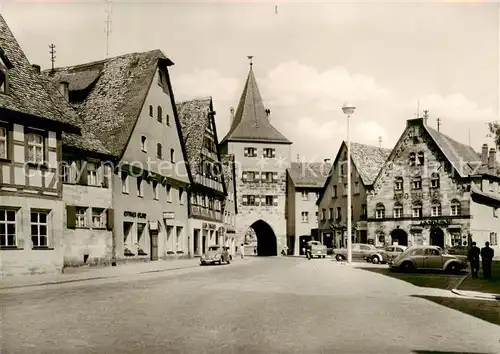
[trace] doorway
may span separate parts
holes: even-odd
[[[150,231],[150,255],[151,261],[159,260],[158,259],[158,232],[156,231]]]
[[[430,229],[430,245],[438,246],[444,249],[444,233],[442,229],[438,227]]]

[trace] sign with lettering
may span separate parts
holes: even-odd
[[[175,212],[169,211],[167,211],[162,213],[163,215],[163,219],[175,219]]]
[[[214,224],[208,224],[209,229],[216,229],[216,225]]]
[[[158,229],[158,222],[156,221],[149,221],[149,229],[152,231],[157,231]]]
[[[124,211],[124,216],[127,217],[131,217],[135,218],[135,217],[143,219],[145,219],[147,218],[147,214],[145,213],[140,213],[129,211]]]
[[[421,227],[428,226],[447,226],[451,224],[451,220],[449,219],[441,219],[437,220],[424,220],[419,224],[415,225],[418,226],[423,226]]]

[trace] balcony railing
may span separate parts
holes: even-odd
[[[212,210],[196,205],[191,205],[191,216],[204,218],[217,221],[222,222],[222,215],[220,211]]]
[[[199,184],[203,185],[207,187],[218,191],[223,192],[223,187],[221,182],[212,180],[212,179],[203,176],[197,175],[195,177],[195,182]]]

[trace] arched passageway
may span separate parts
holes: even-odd
[[[257,256],[277,256],[277,241],[276,236],[273,230],[269,224],[262,220],[258,220],[249,227],[254,230],[257,240]]]
[[[398,243],[397,244],[399,245],[408,246],[408,235],[404,230],[397,228],[398,229],[394,229],[391,233],[391,240],[392,244]]]
[[[444,233],[442,229],[438,227],[430,229],[430,237],[429,244],[431,245],[438,246],[444,249]]]

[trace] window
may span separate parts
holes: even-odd
[[[413,152],[412,151],[409,155],[409,165],[411,166],[415,166],[416,164],[416,154]]]
[[[153,189],[153,195],[155,200],[159,200],[158,181],[157,183],[157,181],[153,181],[152,187]]]
[[[87,227],[87,208],[83,207],[76,207],[76,227],[80,228],[84,228]]]
[[[159,143],[157,143],[157,157],[158,159],[162,159],[162,145]]]
[[[347,196],[348,190],[348,184],[344,184],[344,188],[343,195],[346,196]]]
[[[418,151],[418,164],[422,166],[424,165],[424,152],[420,151],[419,153]]]
[[[157,118],[158,122],[162,122],[162,108],[161,106],[157,106]]]
[[[2,67],[3,66],[1,60],[0,61],[0,93],[8,94],[8,74],[7,70]]]
[[[424,256],[425,252],[425,249],[421,248],[417,249],[415,249],[415,250],[411,252],[411,256]]]
[[[273,148],[264,148],[263,151],[263,157],[266,158],[274,158],[275,156],[275,149]]]
[[[143,197],[143,178],[141,177],[137,177],[137,194],[139,197]]]
[[[202,207],[206,208],[207,206],[207,199],[205,195],[200,195],[199,198],[201,199],[201,203]]]
[[[98,178],[97,167],[95,163],[87,162],[87,184],[90,186],[98,186],[99,184]]]
[[[333,208],[329,208],[329,219],[332,220],[333,220],[334,216],[334,210]]]
[[[441,216],[441,204],[437,203],[433,203],[435,204],[431,205],[431,216]]]
[[[337,198],[337,185],[334,185],[333,188],[333,197],[336,198]]]
[[[322,220],[326,220],[326,209],[322,209]]]
[[[385,217],[385,208],[383,204],[379,203],[376,207],[376,217],[377,219],[381,219]]]
[[[337,207],[337,212],[336,219],[339,220],[340,220],[342,216],[341,211],[342,210],[341,207]]]
[[[92,208],[92,227],[95,228],[101,229],[105,227],[104,209],[100,208]]]
[[[319,214],[317,210],[315,213],[316,220],[319,221]]]
[[[0,127],[0,159],[7,159],[8,153],[7,155],[8,150],[7,137],[7,129],[4,127]]]
[[[415,177],[412,182],[412,189],[417,190],[421,189],[422,187],[422,182],[421,177]]]
[[[147,152],[147,141],[146,143],[147,139],[145,135],[141,136],[141,151],[146,152]]]
[[[122,183],[122,193],[124,194],[128,194],[129,192],[129,183],[128,174],[126,173],[122,173],[121,177]]]
[[[397,203],[394,207],[394,218],[401,218],[403,214],[403,206],[401,204]]]
[[[183,188],[179,188],[179,203],[182,205],[184,203],[183,198],[184,200],[183,195]]]
[[[244,156],[247,157],[257,157],[257,150],[256,148],[248,147],[249,148],[244,148]]]
[[[498,245],[497,234],[496,232],[491,232],[490,235],[490,245],[492,246],[496,246]]]
[[[248,205],[255,206],[259,204],[257,203],[255,195],[249,195],[248,198]]]
[[[318,192],[315,193],[316,197],[316,199],[317,201],[320,197],[320,193]]]
[[[33,247],[47,247],[48,245],[48,213],[46,212],[31,212],[31,236]]]
[[[403,190],[403,178],[401,177],[397,177],[395,180],[395,189],[396,191],[400,191]]]
[[[152,105],[149,105],[149,116],[152,117],[153,117],[153,112],[154,110]]]
[[[451,216],[457,216],[461,214],[461,204],[458,200],[454,199],[451,203]]]
[[[377,235],[378,239],[380,243],[385,244],[385,234],[382,232],[378,232]]]
[[[143,235],[144,235],[144,231],[146,228],[146,224],[144,223],[138,223],[137,226],[137,243],[139,244],[141,240]]]
[[[359,182],[355,182],[354,187],[354,194],[358,194],[360,193]]]
[[[44,138],[42,135],[31,133],[27,134],[28,142],[28,162],[38,164],[44,163]]]
[[[268,206],[273,206],[274,200],[274,196],[269,196],[269,195],[265,197],[265,205]]]
[[[432,173],[431,176],[431,188],[439,188],[440,186],[440,181],[439,174],[437,173]]]
[[[362,208],[361,215],[362,220],[366,220],[367,214],[367,206],[366,204],[362,204]]]
[[[340,166],[341,168],[341,175],[342,177],[346,176],[346,165],[345,161],[343,162],[342,162]]]
[[[0,247],[8,246],[12,247],[16,246],[16,210],[0,210]]]
[[[302,218],[302,222],[304,223],[308,223],[309,221],[308,212],[306,211],[301,213]]]
[[[175,154],[174,149],[170,149],[170,161],[173,163],[175,163]]]
[[[307,191],[303,191],[301,192],[302,198],[302,200],[307,201],[308,199],[308,193]]]
[[[412,216],[415,218],[419,218],[422,217],[422,204],[417,202],[413,206],[412,212]]]
[[[246,171],[242,173],[242,180],[246,182],[253,182],[255,181],[258,174],[257,172],[250,171]]]
[[[267,183],[272,183],[273,181],[273,172],[264,172],[263,175],[264,173],[263,180]]]
[[[170,117],[167,113],[166,118],[166,122],[167,126],[170,126]]]
[[[461,237],[460,232],[454,231],[452,231],[451,234],[451,245],[454,246],[461,246]]]

